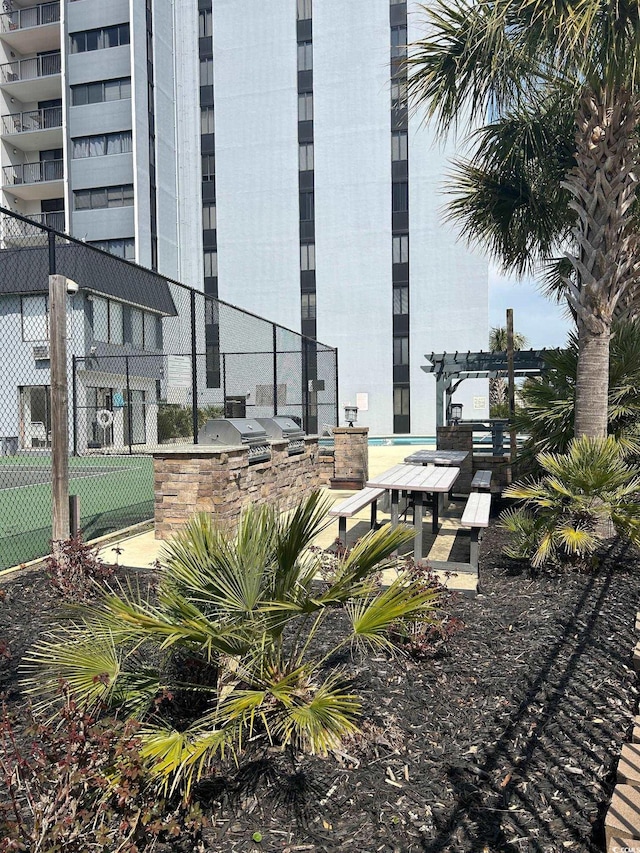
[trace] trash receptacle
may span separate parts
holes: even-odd
[[[18,450],[18,436],[8,436],[2,438],[1,445],[2,455],[9,456],[13,456],[17,454]]]

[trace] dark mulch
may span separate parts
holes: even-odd
[[[638,692],[631,662],[640,575],[640,554],[630,546],[614,541],[598,574],[530,577],[500,553],[500,532],[493,527],[483,541],[481,571],[484,593],[475,600],[457,599],[450,608],[466,625],[436,657],[421,663],[377,657],[348,663],[365,706],[364,739],[346,745],[344,756],[306,759],[295,770],[279,752],[218,775],[204,793],[214,801],[215,826],[208,834],[208,851],[375,851],[451,851],[523,853],[603,850],[603,820],[613,787],[616,763],[622,743],[628,740]],[[42,575],[32,572],[5,583],[6,599],[0,606],[0,638],[6,639],[13,657],[0,663],[0,687],[13,709],[23,703],[15,676],[20,657],[56,606]],[[259,845],[250,839],[257,830],[264,836]]]

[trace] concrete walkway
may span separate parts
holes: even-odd
[[[153,529],[106,545],[98,553],[105,563],[116,563],[137,568],[151,568],[160,557],[165,542],[155,539]],[[460,528],[458,520],[462,513],[463,504],[458,500],[446,506],[440,531],[436,537],[432,534],[429,526],[425,524],[424,543],[425,560],[449,560],[457,532]],[[374,446],[369,448],[369,473],[373,476],[403,461],[406,456],[419,449],[433,449],[433,446],[391,446]],[[368,507],[347,522],[347,544],[351,545],[369,530],[370,510]],[[449,587],[465,594],[474,594],[477,590],[477,578],[473,575],[465,575],[461,573],[455,576],[439,578]],[[333,519],[326,529],[316,539],[313,544],[325,549],[333,545],[338,535],[338,519]],[[354,492],[323,489],[325,495],[335,503],[343,500]],[[378,519],[381,523],[389,519],[389,513],[379,506]],[[384,573],[390,575],[382,580],[389,582],[397,574],[393,571]],[[466,557],[451,558],[459,561],[468,559],[468,553]],[[411,553],[411,542],[404,551]]]

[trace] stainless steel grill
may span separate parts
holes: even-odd
[[[230,418],[232,419],[210,419],[199,432],[199,443],[232,446],[248,446],[248,460],[250,464],[269,460],[271,456],[268,434],[258,421],[253,419]]]
[[[292,418],[280,416],[270,418],[258,418],[257,421],[261,425],[272,440],[288,440],[288,454],[293,455],[303,453],[305,448],[304,441],[305,433],[301,428]]]

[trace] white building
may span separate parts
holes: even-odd
[[[240,11],[235,0],[66,0],[36,5],[8,0],[0,20],[0,82],[2,190],[4,206],[38,219],[339,349],[340,403],[359,403],[359,423],[369,425],[373,434],[433,434],[435,425],[434,381],[420,370],[426,352],[482,349],[488,334],[488,275],[486,261],[469,253],[443,219],[441,187],[451,151],[435,145],[432,133],[406,107],[405,45],[421,35],[418,3],[372,0],[271,0]],[[487,417],[485,386],[466,382],[465,415]],[[206,328],[207,382],[219,382],[216,361],[220,343],[216,326]],[[306,379],[313,388],[315,352],[310,344]]]

